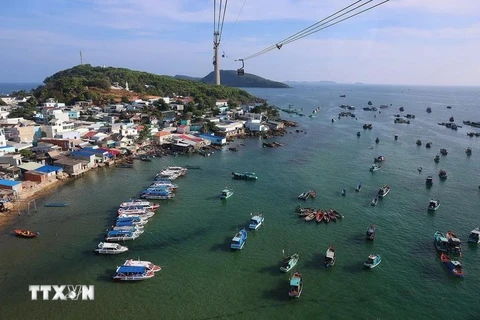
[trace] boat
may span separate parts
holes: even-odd
[[[359,192],[360,191],[362,186],[362,182],[360,183],[358,183],[360,184],[356,187],[355,192]]]
[[[441,180],[443,180],[447,179],[447,172],[444,170],[440,170],[439,172],[439,176]]]
[[[471,233],[468,238],[468,242],[473,243],[479,243],[480,241],[480,227],[479,229],[478,227],[471,231]]]
[[[448,231],[446,235],[447,240],[448,238],[449,245],[449,249],[452,254],[461,254],[462,250],[461,245],[461,241],[452,231]]]
[[[263,214],[260,213],[260,214],[253,215],[250,220],[249,227],[249,229],[254,230],[258,229],[263,223],[264,222],[264,218]]]
[[[464,272],[463,272],[461,263],[459,261],[453,260],[444,253],[442,253],[441,256],[441,260],[444,265],[448,269],[449,273],[457,277],[464,277]]]
[[[100,242],[98,245],[97,249],[93,250],[96,252],[100,254],[119,254],[128,251],[128,247],[124,246],[122,246],[116,243]]]
[[[440,154],[445,155],[449,154],[448,153],[448,152],[445,148],[441,148],[443,149],[440,149]]]
[[[421,173],[423,169],[422,167],[418,167],[417,169],[419,173]]]
[[[384,197],[389,193],[391,189],[389,185],[385,185],[379,189],[378,194],[377,192],[378,197],[382,198]]]
[[[336,257],[335,249],[333,245],[330,245],[330,246],[326,252],[325,257],[325,267],[333,267],[335,263]]]
[[[40,233],[27,230],[18,229],[14,229],[16,236],[27,238],[33,238],[37,236]]]
[[[427,113],[431,113],[432,111],[430,107],[429,106],[426,110]]]
[[[431,199],[428,206],[428,211],[436,211],[440,205],[440,201],[439,200],[435,200]]]
[[[246,172],[242,173],[232,172],[233,178],[233,179],[242,180],[257,180],[258,178],[254,172]]]
[[[148,207],[137,206],[133,206],[131,207],[120,207],[117,211],[118,214],[131,214],[142,215],[151,211],[153,211],[146,208]]]
[[[117,164],[116,167],[119,168],[132,168],[134,167],[133,163],[123,163],[121,164]]]
[[[129,201],[123,202],[120,204],[120,208],[137,207],[144,207],[149,210],[155,210],[160,207],[160,205],[156,203],[151,202],[140,199],[130,199]]]
[[[247,232],[245,228],[243,228],[232,238],[230,246],[231,249],[236,249],[241,250],[244,246],[247,239]]]
[[[381,166],[380,165],[372,164],[371,168],[370,166],[370,171],[373,172],[377,171],[381,169]]]
[[[331,220],[329,215],[324,213],[323,220],[325,223],[329,223],[330,221]]]
[[[364,266],[371,269],[377,266],[381,263],[381,256],[378,254],[370,254],[367,260],[364,264]]]
[[[336,210],[332,210],[332,211],[335,215],[337,219],[342,219],[345,217],[343,216],[338,212]]]
[[[318,210],[316,214],[316,218],[315,218],[317,223],[319,223],[323,221],[325,213],[321,210]]]
[[[431,176],[427,176],[426,181],[426,186],[432,186],[433,184],[433,177]]]
[[[375,140],[375,144],[376,142],[378,145],[379,141],[379,139],[378,136]]]
[[[307,216],[305,216],[304,220],[307,222],[314,220],[316,217],[316,213],[314,212],[309,213]]]
[[[346,196],[346,189],[343,189],[342,192],[342,196]]]
[[[453,107],[450,106],[446,106],[447,109],[451,109]]]
[[[394,140],[398,140],[398,135],[397,134],[394,136]]]
[[[449,119],[449,122],[454,122],[454,118],[452,115]]]
[[[195,165],[186,165],[185,168],[190,169],[201,169],[201,166]]]
[[[113,277],[114,280],[121,281],[135,281],[148,279],[154,277],[155,273],[153,271],[149,271],[146,267],[142,266],[118,266],[115,274]]]
[[[471,155],[472,154],[472,150],[469,146],[466,150],[466,154],[469,155]]]
[[[428,142],[427,144],[426,142],[426,146],[425,144],[426,148],[431,148],[432,142]]]
[[[283,258],[281,262],[282,266],[281,264],[280,270],[283,272],[289,272],[297,263],[299,259],[299,254],[297,253],[294,254]]]
[[[108,231],[105,239],[108,241],[119,241],[134,240],[140,236],[140,231],[122,230],[111,230],[109,231]]]
[[[314,198],[316,197],[316,192],[314,190],[310,190],[305,192],[304,192],[300,194],[297,198],[299,199],[306,200],[311,197]]]
[[[141,161],[150,162],[152,161],[151,157],[147,155],[141,155],[140,158]]]
[[[226,189],[222,190],[220,197],[222,199],[227,199],[233,195],[234,191],[230,189],[224,188]]]
[[[290,297],[299,298],[302,292],[303,286],[303,279],[301,273],[297,271],[298,272],[295,272],[290,280],[289,298]]]
[[[66,203],[58,202],[60,203],[48,203],[43,206],[47,207],[65,207],[69,205]]]
[[[357,133],[357,137],[360,137],[361,135],[360,131],[358,132]]]
[[[378,198],[376,197],[372,200],[371,205],[372,206],[376,206],[378,202]]]
[[[329,215],[327,216],[331,219],[329,220],[332,221],[336,222],[337,216],[336,218],[336,214],[332,211],[334,210],[330,210],[324,213],[326,214],[323,215]]]
[[[401,106],[399,109],[400,112],[403,112],[404,110],[403,106],[402,108]]]
[[[141,266],[145,267],[148,271],[157,272],[161,270],[161,267],[152,263],[153,262],[147,261],[142,261],[138,259],[139,260],[132,259],[128,259],[130,260],[126,260],[123,265],[126,266]]]
[[[372,241],[375,239],[376,235],[376,229],[375,225],[372,224],[367,230],[366,235],[366,239]]]
[[[386,159],[385,157],[380,155],[381,156],[379,156],[375,158],[374,157],[374,161],[375,163],[379,162],[382,162],[386,160]]]
[[[434,159],[434,160],[437,164],[440,160],[440,156],[437,154]]]
[[[416,143],[419,147],[422,143],[421,140],[417,140]]]
[[[434,235],[434,243],[435,247],[438,252],[448,252],[449,248],[449,245],[448,240],[445,236],[445,235],[438,231],[436,231]]]
[[[346,95],[340,95],[340,97],[346,97]]]

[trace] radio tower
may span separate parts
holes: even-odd
[[[220,57],[218,53],[221,39],[226,10],[228,0],[226,0],[223,6],[223,0],[214,0],[214,37],[213,44],[214,54],[213,65],[214,63],[215,81],[216,85],[220,85]],[[217,1],[219,1],[218,11],[217,9]],[[218,13],[218,18],[216,17]]]
[[[83,54],[81,50],[80,51],[80,65],[83,65]]]

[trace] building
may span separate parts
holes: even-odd
[[[73,149],[75,145],[74,141],[70,139],[52,138],[40,138],[37,146],[41,144],[39,143],[48,144],[52,144],[61,148],[62,151],[72,150]],[[48,150],[49,151],[44,151],[46,152],[50,151]]]
[[[177,133],[182,134],[186,133],[190,131],[190,127],[187,125],[181,125],[177,127]]]
[[[173,135],[170,131],[163,131],[163,130],[158,132],[152,136],[152,139],[155,144],[161,145],[170,141],[173,136]]]
[[[58,133],[60,133],[68,131],[73,131],[74,129],[74,123],[72,122],[66,122],[62,120],[54,119],[53,119],[49,121],[49,125],[45,126],[45,131],[48,138],[56,138]]]
[[[70,175],[71,176],[76,176],[85,172],[89,170],[90,166],[88,162],[87,161],[72,159],[64,157],[61,158],[55,161],[55,165],[62,167],[64,172]]]
[[[0,189],[4,189],[13,191],[13,193],[15,196],[19,195],[23,191],[22,187],[22,183],[20,181],[6,180],[0,180]]]
[[[22,164],[22,156],[19,154],[8,154],[10,155],[6,155],[0,156],[0,163],[7,163],[13,166],[18,166]]]
[[[41,138],[41,130],[40,126],[30,126],[16,125],[13,127],[9,128],[10,134],[10,136],[13,140],[14,141],[18,143],[30,143],[35,142],[39,139]]]
[[[243,122],[229,122],[221,123],[216,125],[217,129],[216,133],[219,135],[226,137],[233,137],[246,134],[245,133],[244,126]]]
[[[72,151],[69,156],[72,160],[73,159],[85,162],[89,167],[93,167],[95,165],[95,161],[96,157],[94,153],[82,151],[86,149],[83,149],[79,151]]]
[[[210,134],[200,134],[199,137],[210,141],[212,145],[225,145],[227,141],[226,142],[226,137],[221,136],[217,136],[212,133]]]
[[[267,121],[267,125],[268,125],[270,129],[275,130],[285,129],[284,128],[284,123],[282,122],[271,121]]]
[[[268,131],[269,127],[263,124],[262,124],[260,120],[250,120],[245,124],[245,128],[250,131],[255,132],[264,132]]]

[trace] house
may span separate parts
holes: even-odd
[[[22,155],[20,154],[8,154],[10,155],[6,155],[0,156],[0,163],[7,163],[13,166],[18,166],[22,164]]]
[[[87,164],[88,167],[92,167],[94,166],[96,157],[94,153],[82,151],[87,149],[82,149],[78,151],[72,151],[69,156],[72,159],[78,160],[83,162]]]
[[[90,168],[88,161],[87,161],[72,159],[65,157],[63,157],[55,161],[55,165],[63,168],[63,171],[71,176],[76,176],[85,172],[89,170]]]
[[[20,181],[6,180],[2,180],[4,179],[0,180],[0,189],[12,190],[15,196],[19,195],[23,191],[22,187],[22,183]]]
[[[66,122],[62,120],[57,119],[53,119],[51,120],[50,120],[48,125],[45,127],[45,131],[48,138],[55,138],[58,132],[59,133],[69,131],[73,131],[74,127],[74,123],[72,122]]]
[[[57,175],[62,173],[63,172],[63,168],[58,166],[46,165],[43,166],[36,169],[35,168],[35,172],[44,174],[47,176],[47,180],[51,181],[55,179],[56,179]]]
[[[228,109],[228,100],[224,99],[217,99],[215,103],[215,106],[218,107],[227,107]]]
[[[267,121],[267,124],[271,130],[277,130],[284,129],[284,123],[282,122],[271,121]]]
[[[217,129],[216,133],[219,135],[226,137],[233,137],[246,134],[245,133],[244,126],[243,122],[238,121],[236,122],[228,122],[217,124]]]
[[[262,114],[254,113],[250,113],[248,112],[244,114],[244,117],[251,120],[257,120],[261,121],[262,119]]]
[[[173,136],[173,134],[171,132],[162,130],[152,136],[152,139],[155,144],[161,145],[170,141],[170,140]]]
[[[43,182],[49,181],[49,177],[45,173],[33,171],[28,171],[24,173],[24,179],[27,181],[31,181],[41,183],[45,183]]]
[[[200,134],[199,137],[210,141],[212,145],[225,145],[227,141],[226,142],[226,137],[221,136],[217,136],[212,133],[210,134]]]
[[[14,141],[19,143],[23,142],[28,143],[36,142],[37,140],[41,138],[41,130],[40,126],[26,126],[19,124],[21,125],[16,125],[10,128],[9,127],[10,135],[10,136],[13,140]]]
[[[171,109],[177,111],[182,111],[184,110],[184,106],[183,104],[171,103],[170,106]]]
[[[23,173],[27,171],[33,171],[43,166],[44,166],[44,164],[35,162],[27,162],[17,166]]]
[[[97,148],[84,148],[80,151],[92,154],[95,156],[95,162],[97,163],[101,163],[108,162],[109,158],[112,157],[107,151]]]
[[[190,131],[190,126],[186,125],[181,125],[177,127],[177,133],[182,134],[186,133]]]
[[[197,149],[211,144],[210,140],[205,139],[191,135],[187,134],[179,134],[174,136],[172,139],[175,142],[179,142],[190,145],[191,146],[195,149]]]
[[[41,144],[41,143],[46,144],[51,144],[60,147],[62,151],[72,150],[75,146],[75,142],[71,139],[53,138],[41,138],[38,143],[37,146]],[[54,150],[58,148],[50,148]],[[44,152],[47,152],[51,150],[48,150]]]

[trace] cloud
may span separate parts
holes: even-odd
[[[402,9],[409,10],[415,10],[429,13],[440,14],[455,15],[453,14],[469,15],[473,15],[478,16],[480,12],[480,1],[476,0],[392,0],[388,6],[392,10]]]
[[[467,40],[480,40],[480,22],[463,28],[455,28],[451,27],[447,28],[427,29],[404,27],[375,28],[370,30],[371,36],[381,36],[387,38],[398,40],[404,40],[411,41],[412,39],[421,40],[437,40],[442,41],[451,40],[457,42]]]

